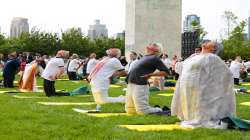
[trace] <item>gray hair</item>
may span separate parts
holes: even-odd
[[[78,55],[74,53],[75,54],[72,54],[71,58],[74,59],[76,59],[80,57]]]

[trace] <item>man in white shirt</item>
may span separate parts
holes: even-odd
[[[94,99],[97,104],[97,109],[100,109],[100,105],[103,104],[108,103],[125,102],[125,98],[124,96],[114,97],[109,97],[108,92],[109,87],[110,83],[110,78],[113,76],[121,76],[126,75],[124,68],[118,59],[120,54],[120,50],[115,48],[112,48],[107,51],[108,56],[103,58],[101,61],[99,61],[89,74],[88,78],[90,82],[92,92]]]
[[[91,71],[95,66],[98,62],[98,60],[96,60],[96,54],[95,53],[91,53],[89,57],[89,60],[87,64],[87,70],[86,71],[87,75],[89,75]]]
[[[238,55],[235,60],[236,61],[232,61],[230,67],[230,69],[233,74],[234,80],[234,84],[239,85],[239,81],[240,75],[241,70],[244,68],[243,64],[240,63],[241,59],[240,55],[239,57]]]
[[[246,62],[245,61],[244,66],[247,68],[245,69],[250,69],[250,61]]]
[[[171,60],[169,59],[167,54],[163,53],[161,57],[161,59],[166,67],[169,69],[171,68],[172,64]]]
[[[131,50],[130,57],[130,61],[128,65],[128,74],[132,68],[133,68],[135,64],[138,60],[137,57],[137,53],[132,51]]]
[[[59,52],[58,50],[56,57],[52,58],[48,63],[46,66],[46,67],[42,74],[42,78],[44,78],[44,84],[43,82],[44,89],[46,96],[51,97],[49,96],[54,96],[56,95],[55,84],[55,80],[59,78],[64,72],[64,58],[68,58],[69,54],[69,52],[68,51],[60,50]]]
[[[68,66],[68,74],[69,80],[77,80],[77,72],[79,68],[80,68],[82,64],[78,59],[79,58],[77,54],[73,54],[71,57],[72,61],[71,59]]]

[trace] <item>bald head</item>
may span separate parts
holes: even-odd
[[[58,57],[67,58],[69,57],[69,51],[61,50],[59,51],[58,51],[56,56]]]
[[[158,55],[159,56],[161,54],[162,50],[162,45],[159,43],[151,43],[146,46],[146,51],[148,55]]]
[[[121,56],[121,52],[120,49],[116,48],[111,48],[106,51],[106,52],[108,56],[113,57],[119,58]]]
[[[202,53],[215,53],[217,47],[216,43],[212,41],[208,41],[208,42],[203,43],[201,47],[202,47]]]
[[[91,53],[89,57],[91,59],[96,58],[96,54],[95,53]]]

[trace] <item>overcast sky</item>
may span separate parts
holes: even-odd
[[[118,32],[120,32],[125,29],[125,0],[1,0],[0,7],[0,21],[1,31],[9,36],[10,24],[12,17],[27,17],[30,27],[36,26],[36,27],[46,31],[59,32],[63,29],[64,30],[71,27],[81,27],[83,32],[86,34],[88,29],[88,25],[93,24],[94,19],[100,19],[101,23],[105,23],[109,31],[109,36],[111,36]],[[238,16],[240,20],[246,19],[249,15],[250,5],[250,0],[183,0],[182,17],[184,18],[188,14],[197,14],[201,19],[201,23],[205,30],[209,32],[206,38],[215,39],[220,37],[220,32],[222,31],[224,24],[221,18],[223,11],[228,10],[232,11]]]

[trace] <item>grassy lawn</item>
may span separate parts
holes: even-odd
[[[250,132],[226,130],[203,129],[183,130],[178,129],[158,131],[150,130],[152,131],[142,131],[130,130],[126,128],[122,128],[118,125],[167,125],[174,124],[179,121],[176,117],[157,116],[153,115],[138,116],[129,116],[125,115],[113,116],[104,116],[99,117],[78,113],[73,111],[72,108],[91,109],[95,109],[95,105],[61,106],[48,106],[39,104],[36,102],[71,102],[76,103],[93,102],[93,97],[88,95],[81,95],[69,97],[36,98],[26,99],[22,99],[14,98],[13,95],[24,96],[39,96],[43,97],[44,93],[20,93],[14,94],[0,93],[0,140],[15,139],[25,139],[44,140],[51,139],[62,140],[66,139],[107,140],[138,140],[145,139],[149,140],[153,139],[158,140],[158,139],[167,140],[192,140],[196,139],[207,140],[250,140]],[[239,94],[237,97],[237,116],[243,119],[250,119],[250,106],[239,105],[243,102],[250,102],[250,94]],[[173,93],[173,89],[163,93],[153,93],[150,97],[150,102],[153,106],[157,104],[170,106],[172,97],[170,96],[160,96],[163,94],[169,94]],[[77,82],[65,81],[57,81],[56,84],[57,89],[63,90],[64,89],[70,91],[86,83],[81,81]],[[101,113],[124,113],[124,104],[107,104],[103,106]],[[110,89],[111,96],[117,96],[123,94],[122,87],[116,86]],[[39,79],[38,84],[41,86],[43,80]],[[4,91],[9,90],[1,88],[0,91]],[[248,89],[250,89],[248,84]]]

